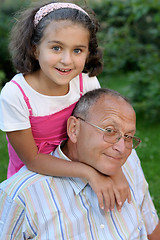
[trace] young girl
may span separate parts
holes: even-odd
[[[77,162],[70,162],[60,159],[54,157],[49,154],[59,145],[61,141],[66,140],[67,136],[66,131],[66,123],[73,110],[76,103],[83,93],[96,88],[100,87],[99,83],[96,77],[102,70],[101,53],[97,43],[96,33],[98,29],[98,25],[95,19],[86,11],[73,3],[55,2],[53,1],[44,5],[29,9],[21,14],[21,17],[13,29],[11,39],[10,48],[14,66],[19,73],[15,75],[13,79],[4,86],[1,93],[1,102],[0,125],[1,129],[7,133],[9,157],[8,178],[15,173],[25,164],[31,170],[43,174],[55,176],[77,177],[86,178],[93,189],[96,193],[99,201],[100,207],[104,209],[103,198],[107,209],[113,209],[114,205],[116,199],[120,207],[121,201],[120,194],[115,187],[114,183],[109,177],[105,177],[106,181],[104,181],[104,176],[94,169],[87,165]],[[128,186],[127,183],[124,188],[123,196],[130,198]],[[121,170],[117,174],[115,182],[123,177]]]

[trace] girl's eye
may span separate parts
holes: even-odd
[[[81,49],[74,49],[74,52],[77,54],[81,52]]]
[[[56,51],[60,51],[60,47],[56,46],[52,48],[54,49],[52,50]]]

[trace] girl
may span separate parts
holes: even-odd
[[[100,87],[99,83],[96,77],[102,70],[101,53],[97,43],[96,33],[98,29],[98,24],[91,14],[74,4],[70,3],[52,1],[44,5],[29,9],[21,14],[21,17],[13,29],[11,37],[10,49],[14,66],[19,73],[9,82],[5,85],[1,93],[1,107],[0,120],[1,129],[7,133],[9,155],[8,178],[15,173],[25,164],[31,170],[43,174],[55,176],[77,177],[86,178],[98,197],[100,207],[104,209],[103,198],[107,209],[114,209],[115,198],[121,207],[120,195],[111,179],[106,177],[109,181],[104,181],[104,177],[99,172],[87,165],[77,162],[70,162],[60,159],[54,157],[49,154],[59,145],[61,141],[66,140],[67,136],[66,131],[66,121],[71,114],[78,99],[87,91]],[[127,184],[125,187],[125,200],[127,195],[130,197]],[[118,180],[123,176],[122,171],[116,175]]]

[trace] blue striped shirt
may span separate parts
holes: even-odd
[[[46,176],[34,173],[28,170],[25,166],[16,174],[9,179],[0,184],[0,239],[7,240],[35,239],[48,240],[120,240],[147,239],[147,234],[151,234],[158,223],[158,218],[148,190],[148,185],[144,177],[139,160],[134,150],[123,167],[123,169],[130,186],[132,194],[132,205],[126,201],[123,206],[121,212],[118,212],[115,207],[114,211],[106,212],[99,208],[97,197],[85,179],[73,178],[62,177],[64,178]],[[59,147],[53,155],[65,158]]]

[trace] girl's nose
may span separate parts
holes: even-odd
[[[61,57],[61,63],[65,64],[63,65],[68,65],[72,63],[72,57],[70,52],[67,51],[63,52],[63,53]]]

